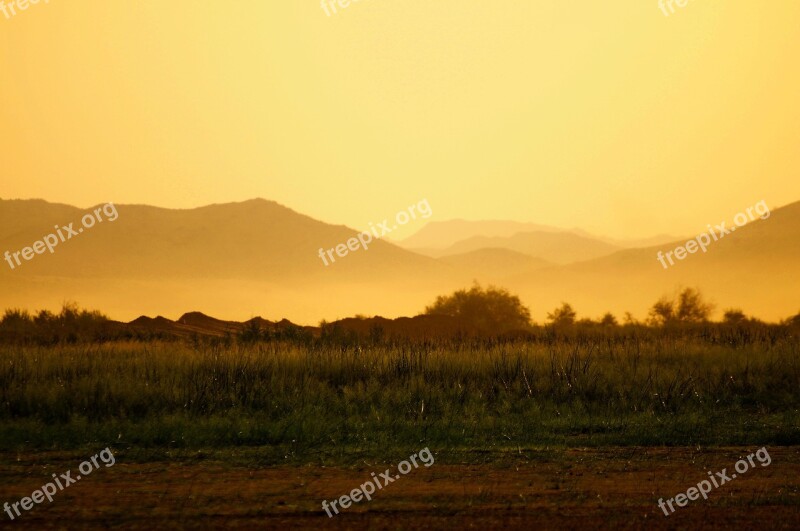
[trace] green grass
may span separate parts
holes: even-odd
[[[751,342],[743,346],[720,346],[689,337],[622,338],[564,339],[548,343],[525,341],[489,345],[424,343],[406,346],[307,346],[285,343],[221,346],[174,343],[111,343],[98,346],[0,347],[0,451],[65,450],[98,445],[141,450],[147,455],[257,447],[264,463],[386,455],[387,451],[416,450],[425,446],[451,452],[508,451],[542,446],[800,444],[800,350],[794,341]]]

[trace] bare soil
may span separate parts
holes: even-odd
[[[391,465],[367,461],[358,467],[284,466],[259,468],[234,465],[218,460],[129,463],[121,452],[114,467],[98,469],[55,496],[54,502],[37,505],[12,522],[6,513],[0,513],[0,528],[25,529],[449,529],[800,529],[800,447],[768,447],[772,464],[753,468],[711,491],[708,500],[700,498],[666,517],[657,504],[659,498],[671,498],[725,467],[731,477],[736,460],[758,450],[754,448],[610,448],[515,452],[475,465],[439,460],[429,468],[420,466],[376,493],[371,501],[361,501],[329,519],[320,502],[341,497]],[[0,455],[0,503],[18,501],[50,480],[51,474],[73,470],[87,456],[61,453]]]

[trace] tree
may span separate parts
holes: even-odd
[[[685,288],[673,299],[663,296],[654,304],[649,313],[650,318],[649,323],[655,325],[664,325],[676,323],[697,323],[706,322],[713,308],[713,305],[704,301],[702,295],[698,289],[692,288]]]
[[[649,319],[650,323],[656,325],[664,325],[673,322],[675,319],[675,314],[674,303],[665,296],[664,296],[654,304],[649,313],[650,318]]]
[[[561,307],[557,308],[551,313],[547,313],[547,319],[551,321],[554,326],[567,326],[575,324],[576,313],[568,303],[562,303]]]
[[[507,290],[490,286],[484,290],[476,282],[470,290],[459,290],[448,296],[438,296],[433,305],[426,307],[425,314],[455,317],[463,324],[483,332],[501,332],[524,329],[530,327],[530,312],[521,302],[519,297],[510,294]]]
[[[789,326],[795,326],[800,327],[800,312],[798,312],[798,314],[785,320],[785,324]]]
[[[680,322],[696,323],[708,321],[709,315],[713,309],[713,305],[704,301],[699,290],[691,288],[686,288],[679,294],[677,317]]]
[[[93,341],[105,336],[109,319],[100,312],[83,310],[75,302],[65,302],[60,313],[56,314],[46,310],[39,311],[34,318],[27,311],[7,310],[0,324],[0,340],[15,342],[33,342],[41,344],[53,344],[61,342]]]
[[[734,325],[742,324],[746,322],[747,318],[743,311],[739,309],[729,309],[724,312],[723,321],[725,324]]]
[[[600,319],[600,324],[604,326],[617,326],[618,322],[614,315],[609,312],[608,312]]]
[[[625,313],[624,320],[624,324],[630,326],[638,325],[639,323],[636,319],[631,312],[627,311]]]

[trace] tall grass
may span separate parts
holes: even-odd
[[[738,347],[686,337],[651,336],[561,339],[547,342],[515,341],[488,344],[423,342],[405,345],[303,345],[281,342],[221,345],[179,343],[114,343],[50,347],[0,346],[0,449],[71,448],[92,442],[145,447],[189,448],[271,446],[283,457],[305,458],[313,455],[378,454],[390,447],[416,447],[423,443],[449,449],[515,449],[536,445],[787,444],[800,442],[800,348],[795,340],[753,341]]]

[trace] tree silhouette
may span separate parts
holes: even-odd
[[[798,314],[792,317],[788,318],[785,322],[786,325],[800,327],[800,311]]]
[[[649,313],[650,317],[650,323],[654,325],[664,325],[678,323],[697,323],[706,322],[713,308],[713,305],[704,301],[702,295],[698,289],[692,288],[684,288],[674,300],[664,296],[654,304]]]
[[[551,313],[547,313],[547,319],[551,321],[554,326],[569,326],[575,323],[576,317],[576,313],[568,303],[562,303],[561,307],[557,308]]]
[[[501,332],[524,329],[530,327],[530,312],[521,302],[519,297],[510,294],[507,290],[490,286],[484,290],[476,282],[470,290],[459,290],[448,296],[438,296],[433,305],[426,307],[425,314],[448,316],[457,318],[462,324],[482,332]]]
[[[614,315],[609,312],[608,312],[600,319],[600,324],[606,326],[617,326],[618,324],[617,320]]]
[[[736,325],[744,323],[747,321],[747,318],[743,311],[739,309],[729,309],[724,312],[723,321],[725,324]]]

